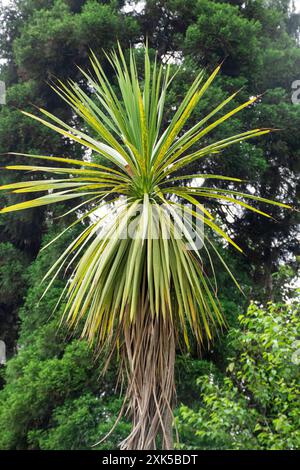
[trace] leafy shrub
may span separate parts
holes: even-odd
[[[299,303],[295,301],[289,304],[269,304],[266,309],[252,302],[246,314],[238,316],[240,327],[232,330],[228,336],[228,347],[233,353],[228,359],[226,371],[222,377],[213,371],[198,378],[201,401],[194,408],[183,405],[178,410],[177,424],[181,435],[181,448],[212,449],[296,449],[300,447],[300,431],[299,427],[300,411],[299,365],[300,353],[300,344]]]

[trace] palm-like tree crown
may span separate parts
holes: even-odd
[[[175,75],[170,76],[170,66],[158,66],[156,60],[151,68],[147,46],[145,51],[143,91],[139,83],[137,68],[133,51],[130,52],[130,64],[126,63],[121,49],[106,56],[116,72],[120,95],[116,94],[95,55],[91,56],[93,76],[82,71],[94,93],[95,99],[90,98],[77,84],[70,81],[67,86],[60,82],[54,89],[95,132],[99,138],[94,138],[80,130],[73,128],[45,110],[39,109],[49,120],[25,113],[66,137],[72,139],[108,160],[112,167],[91,162],[50,156],[27,155],[27,157],[64,163],[73,167],[51,167],[22,165],[6,166],[10,169],[40,172],[67,176],[67,178],[22,182],[1,187],[17,193],[43,191],[52,192],[47,195],[2,209],[3,213],[83,197],[85,201],[72,210],[82,209],[84,204],[92,203],[92,209],[76,220],[74,224],[96,212],[107,198],[111,203],[125,195],[113,220],[104,224],[110,213],[97,217],[65,251],[47,275],[61,270],[69,258],[77,263],[68,287],[67,320],[72,325],[85,318],[84,334],[92,340],[96,337],[100,343],[112,337],[111,331],[125,314],[133,321],[141,288],[146,288],[152,314],[177,316],[187,341],[186,319],[197,338],[201,340],[204,334],[211,338],[211,325],[222,322],[221,314],[204,273],[199,252],[187,250],[186,242],[195,245],[186,227],[193,222],[183,221],[183,238],[176,237],[176,223],[178,216],[179,198],[193,205],[194,209],[185,210],[239,249],[233,240],[217,225],[212,216],[201,204],[201,197],[229,201],[260,213],[263,212],[232,196],[263,200],[249,194],[195,185],[185,186],[183,180],[194,182],[196,178],[212,178],[231,181],[241,180],[224,176],[194,174],[182,177],[176,176],[181,169],[203,157],[217,153],[224,148],[237,142],[268,133],[270,129],[254,129],[205,146],[204,137],[223,122],[255,101],[255,97],[213,121],[212,120],[237,94],[231,95],[193,127],[183,133],[185,124],[201,98],[218,73],[219,66],[206,81],[202,72],[197,76],[165,130],[161,128],[167,90]],[[135,238],[120,239],[116,234],[116,230],[124,229],[122,221],[135,219]],[[208,244],[218,253],[206,236],[204,245]],[[196,144],[200,147],[196,150],[190,151]],[[171,287],[175,295],[171,299]]]

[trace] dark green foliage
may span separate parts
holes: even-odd
[[[196,22],[188,27],[185,39],[185,46],[186,50],[195,56],[200,62],[211,64],[219,62],[220,58],[227,59],[224,64],[224,72],[231,76],[236,77],[242,75],[250,68],[255,71],[261,64],[262,60],[260,51],[262,26],[259,21],[252,19],[248,19],[239,13],[239,8],[226,3],[216,3],[205,0],[197,3],[197,18]]]
[[[9,357],[13,354],[17,335],[18,321],[18,309],[26,291],[26,282],[25,271],[29,262],[27,256],[21,251],[8,242],[0,243],[0,289],[1,293],[0,302],[0,323],[1,327],[0,332],[0,340],[6,341],[7,355]]]
[[[69,333],[62,328],[58,328],[61,309],[52,314],[65,282],[57,280],[41,301],[40,298],[45,288],[41,283],[42,277],[51,266],[67,240],[74,235],[74,231],[69,231],[67,237],[63,237],[43,251],[23,274],[29,285],[24,305],[20,311],[22,323],[20,337],[18,342],[19,350],[18,354],[8,362],[5,372],[6,385],[0,393],[0,425],[2,430],[0,438],[0,448],[7,449],[40,448],[49,449],[88,448],[107,433],[114,422],[120,405],[120,398],[114,393],[115,375],[113,370],[108,372],[104,378],[101,373],[103,366],[102,360],[96,361],[92,351],[85,342],[77,339],[71,339]],[[115,447],[119,439],[126,436],[126,424],[120,424],[111,440],[105,443],[106,447],[109,443]],[[45,238],[45,245],[56,233],[52,227]],[[68,416],[68,421],[64,420],[63,416]]]
[[[15,60],[19,68],[26,70],[26,78],[48,79],[54,75],[64,78],[74,77],[75,64],[82,65],[86,63],[89,49],[101,52],[102,48],[107,49],[114,46],[117,38],[122,42],[128,42],[128,38],[133,38],[137,33],[137,27],[135,21],[131,18],[123,18],[118,14],[113,1],[106,4],[93,0],[85,2],[80,11],[74,14],[65,0],[55,0],[51,9],[47,8],[33,11],[30,21],[23,27],[21,36],[15,40],[14,45]],[[32,50],[37,44],[45,52],[37,57],[33,57]]]
[[[59,356],[59,346],[55,352],[54,345],[57,341],[54,324],[36,331],[39,340],[20,351],[17,358],[11,360],[7,368],[6,376],[7,384],[1,394],[0,421],[2,430],[0,440],[0,449],[43,448],[62,449],[87,448],[95,443],[109,431],[115,420],[121,401],[114,397],[112,383],[109,375],[103,380],[98,380],[102,365],[95,367],[92,353],[84,341],[73,340]],[[111,442],[115,448],[122,435],[122,425],[118,429]]]
[[[15,248],[12,244],[7,242],[8,243],[0,243],[0,286],[2,294],[1,297],[1,302],[9,306],[17,304],[21,300],[24,293],[25,281],[24,271],[28,263],[28,260],[24,254],[19,250]]]
[[[108,399],[96,396],[88,393],[82,393],[78,399],[70,400],[66,400],[63,406],[57,407],[53,415],[50,429],[46,430],[36,430],[28,433],[28,438],[34,448],[39,448],[45,450],[73,450],[88,449],[95,445],[101,438],[108,434],[114,424],[122,403],[120,399]],[[120,421],[112,436],[102,443],[95,446],[94,449],[101,450],[116,448],[119,442],[124,439],[130,430],[130,425]]]

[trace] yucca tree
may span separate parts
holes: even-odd
[[[213,215],[202,205],[203,200],[226,201],[268,216],[245,201],[251,199],[271,204],[286,205],[239,192],[204,185],[208,178],[231,182],[239,179],[210,174],[179,175],[191,164],[206,157],[218,153],[230,145],[268,133],[270,129],[255,129],[208,144],[207,135],[231,117],[254,102],[255,97],[225,114],[223,110],[237,94],[229,96],[198,123],[186,131],[187,121],[203,95],[218,74],[219,66],[207,80],[202,70],[196,78],[168,124],[162,129],[166,93],[175,75],[170,75],[170,65],[158,65],[156,58],[151,64],[147,47],[144,52],[144,74],[142,84],[139,80],[134,51],[130,52],[127,64],[120,46],[117,51],[106,55],[116,74],[117,90],[112,86],[95,55],[91,54],[91,73],[82,72],[91,91],[89,95],[74,82],[59,83],[53,88],[92,132],[74,128],[43,109],[39,110],[44,117],[24,113],[63,136],[79,143],[83,147],[84,161],[56,156],[14,154],[45,162],[51,161],[52,167],[33,164],[6,166],[11,170],[41,173],[45,177],[2,186],[1,190],[11,190],[15,193],[32,193],[45,191],[46,195],[3,208],[2,213],[75,199],[79,200],[67,213],[74,212],[74,222],[59,235],[78,223],[82,225],[82,231],[65,250],[45,276],[48,281],[46,291],[63,268],[71,272],[63,294],[66,302],[63,320],[73,329],[80,328],[82,334],[96,350],[119,361],[121,375],[125,376],[127,387],[125,404],[132,419],[132,431],[121,445],[122,449],[154,449],[158,444],[165,449],[173,448],[172,411],[175,395],[174,376],[175,346],[189,348],[189,338],[192,334],[200,345],[213,339],[214,331],[225,324],[213,285],[206,274],[205,259],[213,265],[213,258],[221,261],[231,277],[235,280],[203,226],[216,233],[228,243],[240,249],[215,221]],[[93,154],[99,154],[108,164],[94,163]]]

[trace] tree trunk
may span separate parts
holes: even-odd
[[[173,448],[173,433],[172,429],[173,419],[172,407],[174,403],[175,391],[174,376],[175,348],[174,327],[170,316],[153,316],[147,307],[141,309],[139,314],[133,323],[128,322],[124,327],[125,341],[122,353],[127,372],[128,384],[127,392],[128,412],[132,419],[132,430],[130,434],[121,444],[121,450],[153,450],[159,447],[169,450]]]

